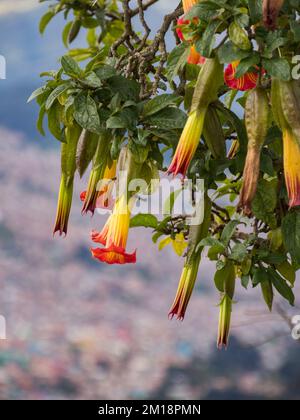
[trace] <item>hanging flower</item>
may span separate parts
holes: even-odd
[[[224,76],[225,82],[231,89],[234,89],[242,91],[246,91],[252,89],[256,87],[259,75],[258,71],[254,72],[249,72],[245,74],[239,78],[235,78],[236,69],[239,65],[239,61],[235,61],[227,66],[225,70]]]
[[[232,307],[232,299],[226,294],[225,294],[222,299],[220,305],[219,326],[218,330],[218,334],[217,345],[219,349],[226,348],[227,349],[230,330],[231,319]]]
[[[67,235],[68,223],[72,202],[73,190],[73,178],[69,180],[62,174],[59,192],[58,203],[56,217],[54,230],[53,234],[55,235],[56,232],[59,232],[60,235],[64,234]]]
[[[192,294],[197,276],[200,262],[200,257],[194,259],[190,264],[185,264],[182,272],[177,291],[174,301],[170,309],[169,314],[169,318],[176,316],[178,320],[183,320],[185,316],[186,310]]]
[[[128,204],[126,195],[122,195],[116,202],[113,212],[109,220],[108,224],[97,238],[99,243],[103,243],[106,238],[105,248],[91,249],[93,257],[103,262],[110,264],[117,264],[136,263],[136,251],[131,254],[126,253],[125,249],[126,247],[128,237],[130,221],[130,204]],[[96,239],[96,235],[94,235],[94,240]]]
[[[284,171],[285,177],[289,200],[289,205],[291,208],[296,206],[300,206],[300,146],[292,130],[286,129],[283,133],[284,157]]]
[[[190,115],[187,121],[179,141],[175,154],[168,170],[168,174],[174,174],[174,176],[181,174],[185,176],[190,163],[195,153],[198,146],[203,129],[204,121],[206,110],[194,110]]]
[[[95,208],[106,209],[112,209],[114,202],[112,197],[112,193],[114,185],[114,181],[116,174],[117,162],[114,160],[111,166],[107,166],[104,172],[103,179],[98,183],[96,204]],[[80,198],[82,202],[86,202],[87,192],[88,191],[84,191],[80,194]]]

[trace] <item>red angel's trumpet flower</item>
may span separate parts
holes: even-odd
[[[91,249],[93,257],[103,262],[110,264],[117,264],[136,263],[136,251],[129,255],[125,250],[129,231],[131,210],[130,212],[131,204],[127,200],[127,196],[123,195],[116,201],[113,212],[109,220],[108,227],[108,231],[103,234],[104,238],[107,233],[105,248]]]
[[[259,76],[259,72],[249,72],[245,74],[239,78],[235,78],[236,70],[239,64],[239,61],[235,61],[227,66],[225,70],[224,77],[225,83],[232,89],[234,89],[242,91],[246,91],[255,88],[257,84]]]
[[[205,116],[205,110],[194,110],[190,115],[185,126],[179,141],[175,154],[168,170],[168,174],[173,173],[175,177],[177,174],[181,174],[185,176],[190,163],[195,153],[198,146],[203,128]]]
[[[284,158],[284,171],[285,177],[289,200],[289,204],[290,208],[297,206],[300,206],[300,146],[292,130],[287,129],[283,131]]]
[[[173,173],[175,175],[179,174],[185,175],[198,146],[203,130],[205,118],[209,105],[217,99],[218,91],[223,82],[223,68],[216,57],[213,59],[207,59],[201,69],[197,80],[192,101],[191,111],[181,136],[174,156],[168,171],[169,174]]]

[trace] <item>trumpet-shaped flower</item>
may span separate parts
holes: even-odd
[[[128,237],[131,211],[130,212],[131,205],[128,203],[126,195],[122,195],[116,202],[112,215],[110,217],[107,225],[102,232],[97,238],[97,242],[103,243],[106,238],[105,248],[91,249],[93,257],[103,262],[110,264],[115,264],[136,263],[136,251],[131,254],[126,253],[125,249],[126,247]],[[96,235],[94,235],[94,239],[96,239]]]
[[[179,283],[175,299],[171,307],[169,313],[169,317],[172,319],[175,315],[178,320],[183,320],[185,316],[186,310],[192,294],[197,276],[200,262],[200,255],[190,262],[185,264],[182,273]]]
[[[168,173],[176,175],[179,174],[185,175],[198,146],[203,129],[204,121],[206,112],[206,108],[201,110],[196,110],[191,113],[187,121],[179,141],[175,154],[168,170]]]
[[[284,171],[286,183],[289,199],[289,203],[290,207],[300,206],[300,146],[297,139],[290,128],[283,131],[284,158]]]
[[[55,225],[53,235],[58,231],[61,236],[63,233],[67,236],[68,222],[72,203],[73,189],[73,184],[74,178],[67,179],[63,174],[61,180],[58,200],[58,204]]]

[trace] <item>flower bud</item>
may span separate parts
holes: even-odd
[[[260,170],[260,160],[261,150],[265,141],[268,129],[269,113],[269,103],[267,94],[265,90],[261,88],[254,88],[248,95],[245,108],[245,121],[248,139],[248,147],[246,159],[243,176],[243,183],[240,195],[240,201],[238,207],[243,210],[246,215],[251,215],[251,204],[256,193]]]
[[[211,222],[211,202],[207,195],[205,196],[204,217],[202,224],[193,226],[190,227],[187,256],[182,273],[175,298],[169,312],[169,317],[172,318],[175,316],[180,320],[184,319],[186,310],[192,294],[197,277],[198,272],[201,259],[201,255],[203,247],[199,248],[198,245],[208,234],[209,227]]]
[[[73,192],[74,176],[76,169],[76,154],[77,146],[82,129],[78,124],[74,123],[73,125],[65,128],[65,136],[66,142],[61,145],[61,179],[58,202],[56,218],[54,230],[54,235],[58,230],[60,234],[67,234],[68,223],[72,202]]]
[[[232,261],[227,261],[222,273],[223,277],[223,281],[221,298],[220,304],[219,323],[217,345],[220,350],[223,347],[227,348],[230,329],[232,307],[233,299],[235,288],[235,269],[234,265]]]
[[[96,151],[93,160],[93,166],[90,175],[87,189],[83,206],[82,213],[87,213],[89,210],[93,215],[97,205],[97,200],[99,196],[98,186],[99,182],[103,179],[108,160],[109,140],[107,133],[104,133],[99,137]]]
[[[284,169],[285,179],[289,200],[289,207],[300,206],[300,120],[299,85],[297,81],[285,82],[276,79],[272,79],[272,109],[274,117],[283,134],[284,164]]]

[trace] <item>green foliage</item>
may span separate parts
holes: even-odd
[[[190,110],[195,85],[199,72],[199,66],[187,63],[192,39],[197,51],[207,58],[218,57],[222,66],[239,60],[235,77],[241,77],[251,71],[260,72],[260,83],[269,96],[271,77],[286,81],[291,79],[291,58],[299,51],[300,27],[297,17],[300,12],[300,2],[286,2],[276,31],[268,31],[262,23],[262,0],[226,0],[202,1],[191,9],[186,16],[190,21],[183,30],[185,41],[179,43],[170,51],[164,51],[164,37],[171,28],[172,20],[166,31],[143,40],[140,33],[126,33],[123,10],[118,1],[61,0],[53,2],[39,25],[42,34],[56,15],[62,14],[67,21],[61,37],[67,49],[81,33],[85,32],[87,44],[85,48],[70,49],[61,59],[58,71],[44,72],[45,83],[30,96],[29,101],[36,100],[40,107],[37,126],[40,133],[45,136],[44,119],[48,118],[48,127],[51,134],[62,143],[63,150],[70,150],[65,134],[66,128],[78,125],[83,131],[76,149],[72,148],[72,174],[76,169],[82,177],[95,156],[98,136],[108,132],[108,160],[118,160],[123,145],[128,145],[136,162],[142,166],[142,177],[148,182],[165,168],[170,158],[170,151],[175,149]],[[216,261],[215,283],[218,290],[232,298],[231,293],[225,290],[226,278],[240,278],[243,288],[259,286],[268,308],[272,308],[274,293],[278,293],[290,303],[294,303],[293,288],[296,270],[300,265],[300,209],[289,210],[283,173],[281,132],[270,116],[270,127],[261,155],[259,181],[249,218],[240,214],[236,207],[242,183],[248,140],[242,113],[248,93],[238,94],[226,86],[221,86],[211,107],[218,121],[219,139],[235,149],[230,158],[225,156],[225,144],[220,153],[216,153],[210,140],[205,142],[205,134],[201,140],[187,174],[194,182],[199,177],[204,179],[205,189],[213,201],[209,230],[192,248],[199,253],[205,246],[209,260]],[[177,196],[175,191],[166,201],[164,217],[160,221],[154,215],[138,214],[131,219],[131,226],[152,228],[155,244],[163,235],[173,239],[180,233],[188,241],[191,231],[186,216],[172,217],[172,210]],[[238,105],[239,113],[233,111]]]

